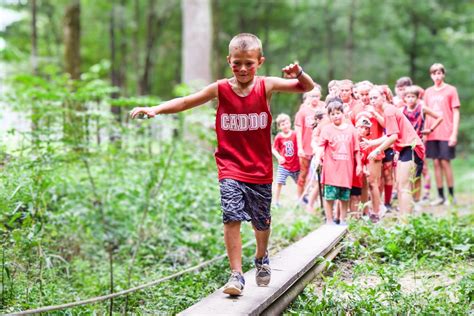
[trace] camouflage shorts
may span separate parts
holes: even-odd
[[[243,182],[231,179],[222,179],[220,182],[221,204],[223,215],[223,223],[247,221],[251,221],[255,228],[260,231],[269,229],[271,221],[270,209],[272,197],[272,184],[255,184]]]

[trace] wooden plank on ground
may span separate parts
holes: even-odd
[[[324,225],[319,228],[297,242],[284,249],[278,253],[270,257],[270,265],[272,269],[272,280],[268,287],[257,287],[255,280],[255,270],[253,269],[244,274],[246,285],[242,296],[236,297],[231,297],[223,293],[223,287],[213,293],[196,304],[181,312],[179,315],[258,315],[262,312],[274,301],[287,290],[314,265],[318,257],[323,256],[331,250],[343,237],[347,231],[347,227],[336,225]]]

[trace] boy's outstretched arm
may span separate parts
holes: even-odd
[[[167,114],[181,112],[189,109],[203,104],[217,97],[218,92],[217,83],[213,83],[199,91],[190,95],[183,97],[176,98],[165,102],[159,105],[151,107],[136,107],[130,112],[130,116],[133,118],[140,114],[145,114],[149,117],[153,117],[159,114]]]
[[[309,91],[313,89],[315,85],[312,78],[307,74],[303,71],[302,67],[295,63],[282,68],[282,70],[288,78],[293,78],[291,79],[286,79],[275,77],[267,77],[265,80],[267,94],[273,92],[290,92],[301,93]]]

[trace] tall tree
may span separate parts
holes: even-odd
[[[38,48],[37,41],[38,43],[37,24],[37,1],[35,0],[31,0],[30,4],[31,8],[31,63],[33,71],[35,75],[38,73]]]
[[[212,33],[211,6],[210,0],[182,0],[181,4],[183,20],[183,35],[182,56],[183,60],[182,81],[188,84],[194,84],[210,83],[212,79],[210,62],[212,46]]]
[[[64,19],[64,36],[65,58],[65,66],[66,72],[70,74],[72,79],[79,79],[80,75],[80,0],[72,0],[68,6],[66,7]]]

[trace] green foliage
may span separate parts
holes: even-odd
[[[436,218],[427,214],[417,217],[411,218],[408,224],[385,227],[364,222],[351,223],[349,239],[345,243],[345,247],[334,266],[332,275],[324,276],[320,287],[316,284],[309,285],[285,313],[293,315],[308,314],[379,314],[385,315],[402,314],[421,314],[425,315],[440,314],[468,314],[473,302],[474,280],[472,270],[473,253],[472,248],[474,235],[471,228],[474,221],[474,216],[457,217],[455,213],[445,218]],[[449,282],[442,278],[443,274],[449,276]],[[434,278],[432,283],[425,284],[430,278]],[[406,279],[414,281],[412,286]]]

